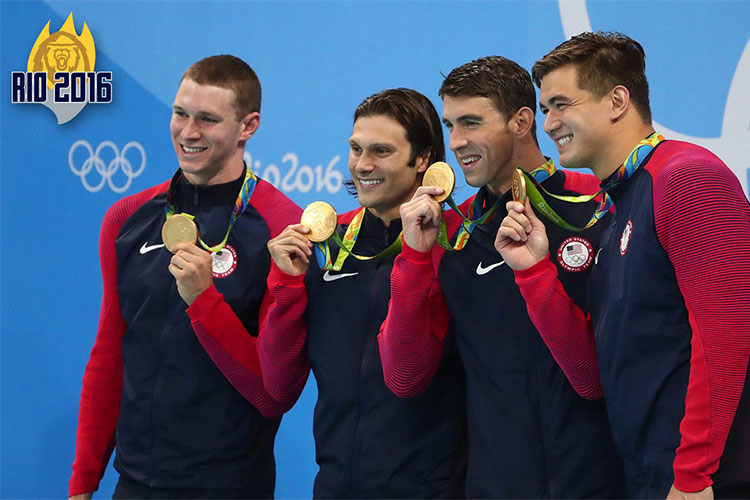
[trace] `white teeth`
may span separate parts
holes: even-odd
[[[202,151],[206,149],[205,147],[190,147],[183,145],[183,148],[186,153],[196,153]]]
[[[572,136],[568,135],[569,136],[565,136],[557,140],[557,144],[561,146],[565,145],[566,144],[572,140]]]
[[[461,161],[464,165],[477,161],[480,159],[480,156],[476,155],[472,156],[470,156],[462,158]]]
[[[372,186],[384,182],[383,179],[372,179],[370,180],[360,179],[360,183],[365,186]]]

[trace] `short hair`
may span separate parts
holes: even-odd
[[[536,113],[536,93],[528,71],[513,61],[500,56],[488,56],[477,59],[453,69],[444,80],[439,91],[439,95],[443,100],[446,96],[453,97],[485,97],[490,99],[498,111],[508,120],[522,107],[527,107]],[[531,133],[534,141],[538,143],[536,135],[536,121],[532,123]]]
[[[424,95],[414,90],[406,88],[396,88],[381,91],[368,97],[358,105],[354,113],[354,123],[361,117],[374,116],[387,116],[398,122],[405,129],[407,138],[411,148],[411,152],[408,165],[414,166],[417,157],[429,150],[428,165],[445,159],[445,148],[440,118],[432,102]]]
[[[652,119],[650,107],[648,82],[645,73],[645,51],[637,41],[621,33],[596,31],[582,33],[562,43],[534,64],[532,72],[536,85],[541,87],[541,80],[552,71],[566,65],[575,65],[577,72],[577,84],[579,88],[589,91],[596,97],[600,99],[616,86],[621,85],[627,88],[634,106],[645,123],[650,124]]]
[[[238,57],[227,54],[211,56],[197,61],[188,68],[182,77],[181,81],[187,78],[201,85],[211,85],[232,90],[235,95],[235,105],[238,121],[249,114],[255,112],[260,112],[261,106],[261,87],[260,82],[255,72],[248,64]]]

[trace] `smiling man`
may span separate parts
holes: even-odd
[[[445,78],[440,91],[444,103],[443,120],[450,133],[449,144],[470,186],[481,189],[459,207],[473,222],[462,223],[462,217],[451,211],[445,213],[450,252],[437,245],[442,209],[433,196],[443,192],[438,188],[420,188],[411,201],[400,208],[404,231],[404,249],[395,262],[391,279],[391,305],[380,339],[386,383],[398,396],[413,397],[435,386],[435,368],[456,343],[466,372],[468,432],[470,441],[466,493],[468,498],[621,498],[624,494],[622,467],[611,440],[604,404],[579,397],[538,336],[510,271],[492,246],[509,198],[513,172],[518,166],[533,174],[547,190],[568,196],[596,190],[596,180],[593,176],[559,171],[538,149],[534,122],[536,95],[528,72],[509,59],[496,56],[478,59],[455,69]],[[593,252],[606,221],[578,234],[557,227],[550,239],[550,266],[559,268],[566,290],[582,302]],[[593,202],[568,207],[553,199],[549,202],[571,222],[584,225],[596,206]],[[568,252],[579,252],[585,259],[567,259]]]
[[[349,143],[349,168],[361,208],[339,216],[337,231],[343,241],[353,241],[353,254],[376,258],[364,260],[332,247],[331,261],[339,264],[332,268],[314,257],[307,227],[295,223],[267,244],[274,262],[267,283],[274,297],[259,339],[264,382],[268,392],[284,405],[297,399],[312,368],[317,383],[318,397],[313,423],[318,469],[313,494],[314,498],[458,498],[463,496],[466,460],[463,373],[455,352],[447,350],[432,387],[419,397],[404,400],[391,393],[384,383],[377,337],[390,301],[390,275],[395,254],[400,248],[401,223],[398,210],[401,203],[409,200],[420,184],[428,165],[444,159],[444,145],[440,120],[430,100],[414,90],[400,88],[382,91],[365,99],[354,112],[354,124]]]
[[[546,115],[545,130],[557,144],[564,167],[590,167],[615,201],[616,215],[597,252],[586,307],[582,310],[565,293],[556,277],[557,271],[548,263],[545,227],[532,212],[515,202],[497,237],[497,247],[516,274],[534,322],[575,387],[588,397],[605,397],[617,447],[625,462],[629,495],[633,498],[750,498],[750,385],[747,381],[750,341],[750,208],[737,179],[718,157],[696,145],[662,138],[652,127],[644,49],[637,41],[618,33],[587,32],[562,43],[534,65],[534,78],[541,89],[540,104]]]
[[[175,98],[170,128],[179,167],[172,180],[120,200],[106,212],[100,236],[100,254],[103,277],[103,298],[98,332],[84,376],[80,407],[75,460],[68,495],[88,499],[97,488],[114,446],[116,450],[115,466],[120,476],[113,498],[272,498],[275,482],[273,443],[284,407],[264,392],[256,350],[249,351],[248,371],[227,364],[220,345],[252,344],[264,315],[261,307],[270,260],[265,243],[298,217],[301,210],[271,185],[255,177],[243,163],[244,146],[260,125],[261,86],[254,71],[239,58],[223,54],[198,61],[185,72]],[[200,231],[198,242],[175,241],[168,250],[162,241],[162,228],[168,216],[188,213]],[[235,389],[223,374],[237,376]]]

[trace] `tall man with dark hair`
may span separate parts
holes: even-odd
[[[750,343],[750,208],[736,178],[717,156],[696,145],[665,139],[652,128],[643,47],[622,33],[583,33],[558,46],[534,65],[534,77],[541,90],[540,105],[547,116],[544,129],[557,144],[563,166],[591,168],[615,201],[616,215],[597,252],[585,309],[572,302],[556,278],[556,270],[548,264],[545,227],[526,206],[509,203],[509,215],[497,235],[497,247],[513,270],[528,304],[530,315],[575,388],[586,388],[586,397],[605,397],[615,441],[625,463],[629,496],[636,498],[747,498],[750,493],[750,386],[747,382]]]
[[[308,227],[294,223],[267,244],[274,262],[267,281],[273,300],[258,340],[265,387],[272,396],[286,406],[297,399],[312,368],[317,383],[318,397],[313,422],[317,462],[320,468],[314,483],[314,498],[459,498],[464,492],[466,450],[463,373],[455,351],[447,348],[432,386],[419,397],[407,400],[396,397],[384,384],[377,338],[390,301],[390,276],[395,253],[401,248],[401,225],[398,209],[417,189],[429,164],[445,159],[441,122],[430,100],[414,90],[400,88],[382,91],[365,99],[355,110],[353,131],[349,141],[349,168],[361,208],[338,216],[337,232],[344,242],[354,242],[350,254],[332,247],[329,264],[314,257]],[[360,261],[359,257],[378,257]]]
[[[499,258],[492,244],[509,199],[513,172],[518,166],[533,174],[549,190],[559,194],[593,192],[597,182],[593,176],[559,171],[539,152],[534,127],[536,95],[528,72],[508,59],[496,56],[478,59],[455,69],[446,77],[440,90],[444,103],[443,120],[451,134],[449,142],[468,184],[481,189],[459,207],[471,222],[452,212],[445,213],[449,251],[437,245],[443,210],[433,197],[442,193],[440,188],[420,188],[412,199],[400,208],[404,231],[404,248],[395,263],[391,279],[391,305],[379,339],[386,383],[399,396],[412,397],[433,386],[436,368],[455,339],[466,373],[469,455],[466,490],[468,498],[618,498],[624,495],[621,464],[611,440],[604,404],[588,401],[577,395],[543,344],[529,318],[510,269]],[[554,253],[550,266],[561,268],[566,290],[582,301],[594,248],[598,241],[603,223],[577,234],[557,229],[549,245]],[[565,215],[575,224],[593,212],[592,203],[568,209]],[[589,258],[569,264],[557,255],[571,245]]]
[[[244,146],[260,125],[261,88],[256,74],[244,61],[226,54],[199,60],[186,71],[177,90],[170,127],[179,168],[171,180],[120,200],[106,212],[100,236],[100,253],[103,278],[103,299],[97,336],[84,376],[79,415],[76,455],[68,494],[87,499],[97,488],[114,446],[116,450],[115,467],[120,475],[114,498],[272,498],[275,484],[274,439],[284,407],[264,392],[256,350],[247,351],[249,371],[226,363],[220,344],[253,343],[264,314],[265,281],[271,262],[265,243],[298,217],[301,210],[271,185],[255,177],[243,163]],[[176,242],[168,251],[162,241],[162,227],[168,217],[175,213],[191,214],[200,232],[198,243]],[[235,389],[225,377],[233,376],[238,381]]]

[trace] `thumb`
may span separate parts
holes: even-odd
[[[541,220],[536,216],[535,212],[531,206],[530,200],[527,196],[525,203],[524,213],[531,223],[533,228],[545,227]]]

